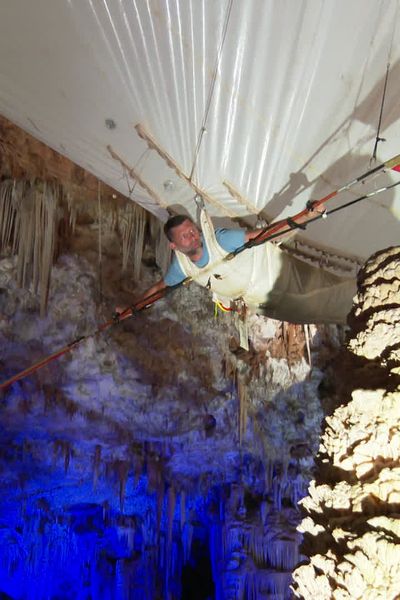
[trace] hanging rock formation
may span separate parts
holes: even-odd
[[[308,496],[301,502],[307,514],[299,529],[305,534],[304,549],[310,560],[309,564],[301,566],[294,573],[296,597],[313,600],[347,599],[378,600],[395,600],[400,592],[400,393],[400,246],[376,253],[366,264],[359,276],[359,291],[350,318],[352,333],[348,344],[349,354],[342,356],[334,375],[336,395],[340,404],[327,420],[319,455],[320,466],[316,481],[311,484]]]

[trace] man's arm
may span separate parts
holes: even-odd
[[[325,208],[324,205],[319,205],[318,210],[310,210],[304,215],[296,219],[296,223],[301,224],[306,223],[319,215],[324,212]],[[263,229],[256,229],[254,230],[247,230],[245,233],[245,240],[246,242],[255,238],[259,236],[262,230]],[[278,231],[274,235],[273,242],[278,241],[283,239],[288,236],[288,231],[284,231],[286,232],[278,235]],[[277,225],[287,223],[286,219],[274,222],[270,224],[271,229]],[[264,237],[268,237],[267,233]],[[262,238],[260,236],[260,241]]]
[[[137,305],[141,308],[144,308],[147,304],[146,299],[148,299],[150,304],[158,298],[152,298],[153,295],[163,291],[167,287],[163,278],[156,283],[145,291],[142,295],[133,302],[133,306]],[[132,310],[128,307],[116,306],[116,314],[120,315],[127,312],[121,319],[131,316]]]
[[[146,298],[149,298],[150,304],[152,299],[151,297],[152,295],[162,291],[167,287],[165,282],[163,278],[156,283],[145,291],[138,300],[133,303],[135,304],[140,303],[146,300]]]

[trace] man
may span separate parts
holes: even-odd
[[[249,310],[277,319],[298,323],[345,323],[356,289],[354,279],[344,279],[298,260],[284,252],[273,243],[267,242],[247,249],[230,260],[223,260],[227,255],[249,241],[260,235],[260,230],[226,229],[214,229],[211,220],[203,209],[200,216],[201,232],[189,217],[178,215],[169,219],[163,229],[175,254],[164,278],[148,289],[144,297],[160,292],[169,286],[173,286],[190,277],[199,284],[211,290],[215,299],[226,305],[238,300],[245,303]],[[316,216],[316,212],[310,211],[297,223],[305,223]]]

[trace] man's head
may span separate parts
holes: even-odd
[[[201,252],[203,242],[199,230],[193,221],[188,217],[184,215],[176,215],[167,220],[164,226],[164,232],[170,242],[170,245],[173,250],[177,250],[185,254],[190,258],[195,257],[196,259]]]

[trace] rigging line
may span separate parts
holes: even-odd
[[[377,153],[378,143],[381,141],[385,141],[385,138],[380,138],[380,133],[383,111],[385,98],[386,96],[387,85],[390,67],[390,63],[388,63],[387,66],[382,98],[378,123],[377,132],[375,140],[374,147],[370,163],[377,160]]]
[[[224,23],[220,46],[218,50],[214,69],[210,88],[206,104],[206,106],[202,123],[199,133],[195,150],[192,167],[189,177],[189,181],[191,182],[193,177],[194,172],[203,137],[206,130],[206,126],[213,96],[214,95],[216,79],[222,56],[222,53],[225,41],[232,8],[233,0],[229,0],[226,11],[225,21]]]
[[[376,136],[372,156],[370,162],[376,161],[377,157],[377,151],[378,145],[380,141],[386,141],[385,138],[380,138],[380,132],[382,120],[384,104],[386,95],[390,66],[393,44],[396,28],[398,11],[399,9],[399,2],[397,2],[395,17],[393,21],[393,25],[391,39],[389,47],[387,63],[386,72],[383,91],[381,104]]]
[[[130,200],[138,181],[134,181],[133,185],[131,187],[129,181],[128,171],[127,167],[123,165],[122,173],[122,177],[126,182],[129,194],[128,196]],[[139,167],[140,162],[143,160],[143,163],[138,173],[141,173],[146,163],[150,150],[150,148],[146,148],[141,154],[136,162],[132,168],[136,171]]]

